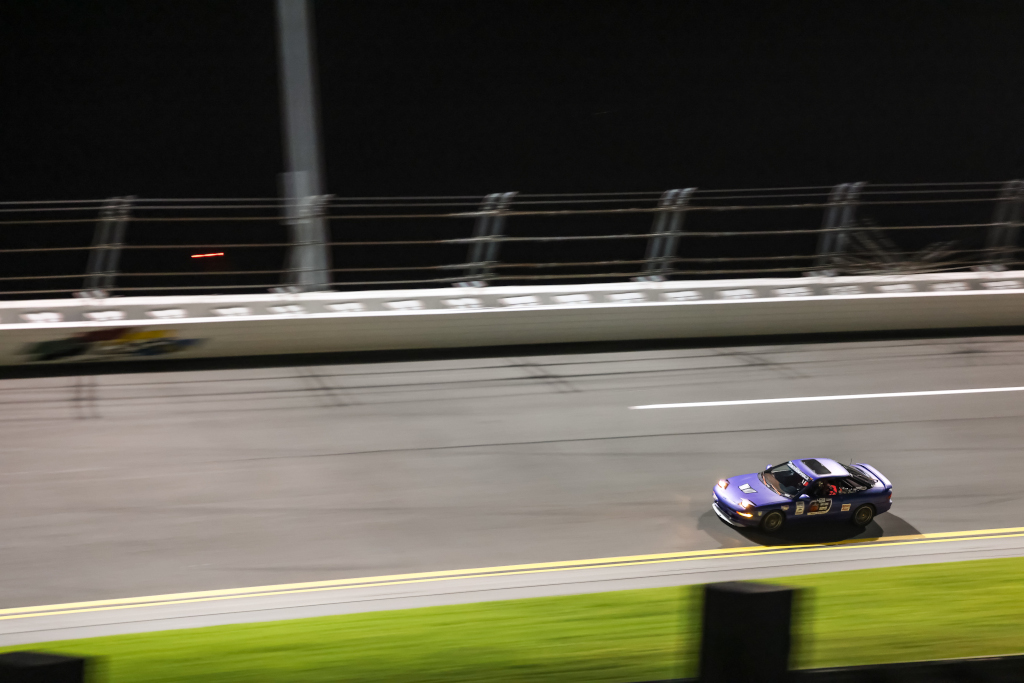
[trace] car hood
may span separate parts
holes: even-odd
[[[760,481],[757,473],[733,476],[728,479],[729,485],[724,492],[720,489],[716,489],[718,497],[726,499],[729,503],[738,506],[740,498],[745,498],[758,507],[768,505],[791,502],[790,500],[773,492],[770,488]],[[741,486],[748,486],[755,492],[749,493],[741,490]]]

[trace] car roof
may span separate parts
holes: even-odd
[[[849,476],[849,471],[842,465],[838,462],[832,459],[818,457],[791,461],[792,464],[803,474],[812,480],[828,477],[839,476]]]

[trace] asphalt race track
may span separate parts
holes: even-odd
[[[1024,339],[1019,336],[620,352],[616,353],[6,379],[0,385],[0,609],[140,596],[486,567],[787,544],[806,544],[1024,526],[1022,443],[1024,391],[639,410],[639,405],[949,390],[1024,386]],[[710,488],[717,479],[792,458],[816,456],[873,463],[894,482],[894,507],[855,539],[853,528],[792,530],[775,539],[727,528],[710,510]],[[863,556],[824,554],[809,571],[892,563],[892,550]],[[986,556],[975,545],[933,560],[1024,554],[1024,543],[1003,541]],[[804,555],[780,554],[774,566]]]

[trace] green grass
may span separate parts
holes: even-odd
[[[693,673],[699,603],[698,590],[673,588],[534,599],[141,634],[49,643],[36,649],[104,658],[104,681],[139,683],[206,680],[219,683],[285,681],[299,683],[350,681],[513,681],[550,682],[646,681]],[[774,582],[811,589],[800,603],[798,667],[816,667],[1024,652],[1024,557],[811,575]],[[757,632],[757,614],[737,618],[737,631]]]

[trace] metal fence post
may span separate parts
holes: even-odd
[[[79,296],[90,297],[105,297],[113,287],[119,264],[119,260],[130,215],[131,206],[135,196],[110,198],[102,207],[99,222],[94,233],[93,248],[90,252],[87,265],[87,273]]]
[[[839,227],[842,229],[836,233],[835,251],[836,255],[841,255],[845,253],[849,239],[849,230],[856,225],[856,210],[861,192],[866,184],[865,182],[857,182],[850,185],[842,207]]]
[[[329,232],[325,216],[327,204],[332,195],[308,195],[303,193],[307,188],[303,172],[283,174],[286,194],[285,221],[290,227],[292,245],[289,251],[284,283],[292,291],[323,291],[329,289],[331,283],[329,243]]]
[[[640,281],[664,281],[674,269],[673,262],[675,258],[682,229],[685,211],[689,201],[696,188],[676,189],[665,192],[660,199],[659,208],[666,210],[658,211],[655,215],[648,245],[644,269],[647,274],[633,279]]]
[[[745,582],[726,582],[706,585],[704,595],[699,671],[698,683],[786,683],[790,680],[789,663],[791,644],[791,631],[795,590],[787,587]]]
[[[815,267],[821,269],[809,274],[816,275],[833,276],[838,274],[837,264],[839,259],[845,251],[849,240],[849,229],[853,227],[856,221],[856,204],[865,182],[845,183],[835,186],[830,194],[828,205],[823,219],[822,230],[819,240]]]
[[[323,195],[323,162],[320,148],[313,22],[313,5],[311,0],[276,0],[282,117],[287,172],[284,176],[284,195],[289,206],[287,222],[292,226],[292,247],[289,259],[289,284],[294,291],[323,291],[330,287],[328,232],[324,217],[325,199]]]
[[[518,192],[490,193],[485,197],[474,225],[473,238],[468,255],[468,264],[465,275],[466,280],[454,283],[457,286],[471,286],[475,287],[486,286],[488,280],[493,277],[493,264],[497,262],[500,243],[495,239],[504,235],[505,213]]]
[[[1006,183],[1002,188],[994,210],[992,223],[996,224],[989,229],[986,248],[992,262],[986,266],[982,266],[978,269],[999,271],[1008,269],[1017,249],[1018,235],[1022,222],[1022,213],[1024,213],[1024,181],[1014,180]]]

